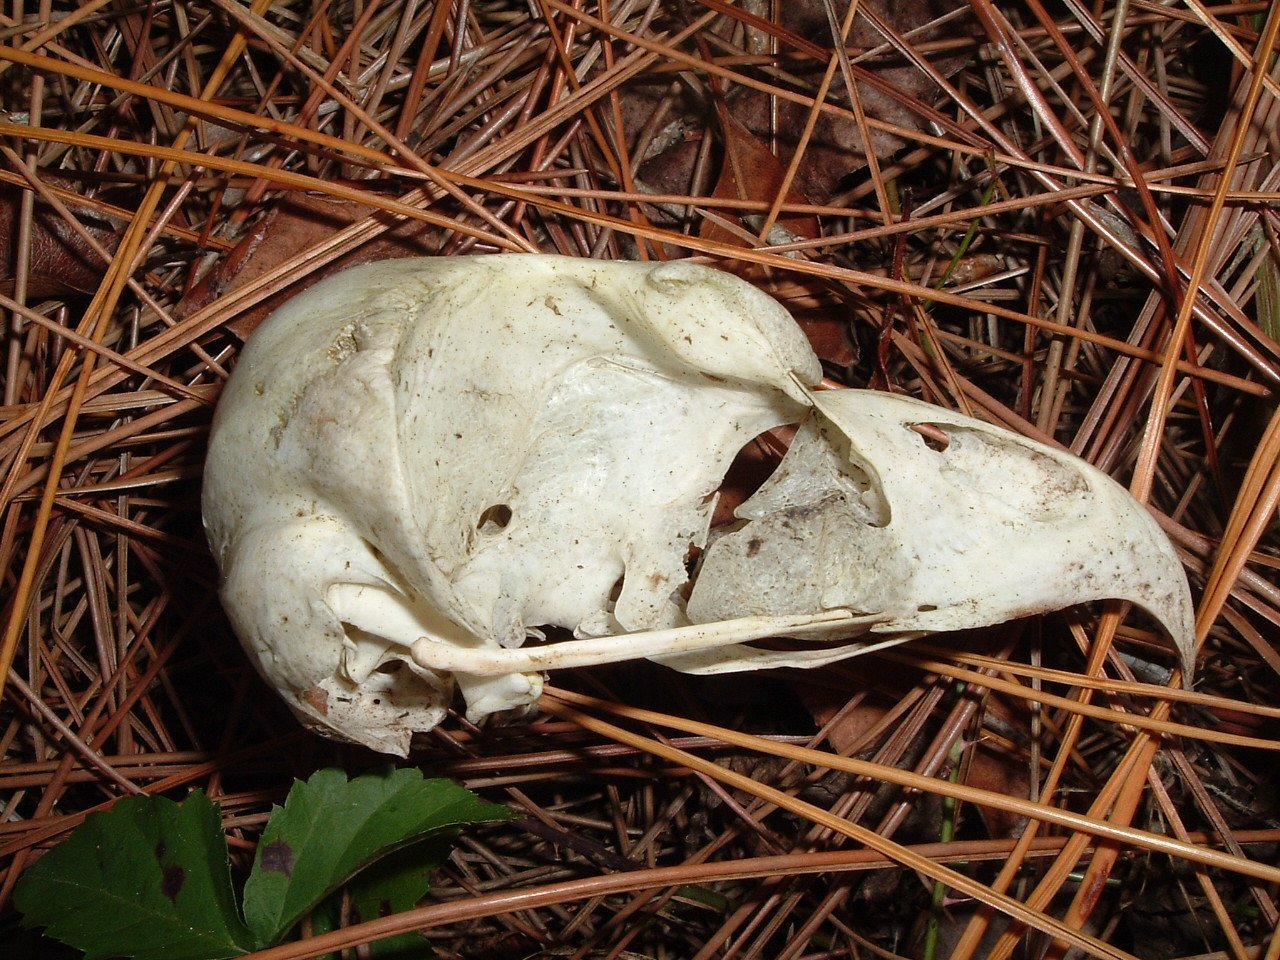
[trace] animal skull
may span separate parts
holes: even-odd
[[[222,575],[222,602],[256,666],[306,723],[379,750],[404,755],[412,733],[433,728],[460,687],[471,719],[529,707],[539,694],[542,670],[648,656],[685,671],[712,671],[827,662],[936,630],[983,625],[1105,596],[1131,600],[1157,617],[1189,658],[1191,604],[1176,556],[1148,514],[1118,485],[1078,460],[995,427],[904,398],[866,391],[814,391],[821,367],[797,326],[778,304],[738,278],[688,263],[611,263],[549,256],[507,255],[396,261],[361,266],[326,279],[278,310],[252,337],[223,393],[212,431],[203,495],[206,530]],[[737,450],[762,431],[804,421],[776,475],[738,511],[745,525],[707,545],[715,494]],[[751,647],[749,641],[777,635],[810,638],[812,648],[784,653]],[[708,548],[687,603],[688,559],[693,548]],[[939,452],[911,428],[934,424],[949,440]],[[544,643],[546,626],[571,629],[576,639]]]

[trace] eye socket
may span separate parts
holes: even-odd
[[[477,523],[477,529],[483,534],[492,534],[504,529],[508,526],[512,518],[512,509],[506,504],[499,503],[490,506],[481,513]]]
[[[950,444],[950,437],[938,424],[930,423],[909,424],[909,429],[919,434],[926,446],[933,451],[940,453],[945,451]]]

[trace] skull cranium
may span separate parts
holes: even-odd
[[[777,303],[736,277],[688,263],[609,263],[539,255],[391,261],[358,267],[327,279],[285,305],[254,334],[224,392],[211,438],[203,498],[206,528],[223,576],[223,604],[258,669],[308,723],[379,750],[404,754],[412,734],[438,724],[459,686],[472,719],[533,704],[545,669],[646,656],[696,672],[824,662],[930,631],[980,625],[1104,596],[1131,600],[1154,614],[1187,652],[1191,604],[1177,559],[1150,517],[1118,485],[1075,459],[988,425],[904,398],[865,391],[814,392],[821,367],[797,326]],[[689,552],[707,546],[715,494],[737,450],[762,431],[804,421],[780,471],[739,511],[746,525],[711,544],[686,604]],[[813,649],[786,653],[757,649],[749,641],[777,634],[810,637]],[[947,436],[946,450],[932,450],[912,428],[924,423]],[[574,640],[538,643],[549,627],[573,630]]]

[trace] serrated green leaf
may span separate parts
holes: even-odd
[[[48,934],[84,952],[87,960],[129,956],[144,960],[221,960],[249,952],[252,938],[237,912],[231,883],[226,842],[218,808],[198,790],[180,804],[162,797],[141,796],[122,799],[111,810],[90,815],[70,836],[27,871],[15,889],[15,905],[23,914],[24,927],[45,926]]]
[[[510,818],[507,808],[485,802],[455,783],[441,779],[425,780],[419,770],[406,768],[361,776],[349,781],[342,770],[320,770],[305,782],[296,782],[283,807],[275,809],[261,838],[252,871],[244,891],[246,921],[260,947],[278,942],[304,914],[313,909],[326,895],[380,856],[425,836],[462,825]]]

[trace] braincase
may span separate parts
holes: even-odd
[[[471,273],[438,282],[420,309],[424,320],[407,330],[393,362],[401,450],[416,521],[434,562],[452,583],[461,605],[482,612],[479,627],[504,643],[519,643],[528,625],[557,625],[588,633],[656,626],[679,616],[670,596],[684,583],[687,548],[704,540],[715,490],[735,452],[754,434],[802,416],[792,376],[815,380],[821,370],[795,325],[777,305],[735,278],[689,264],[661,265],[502,257],[482,262]]]

